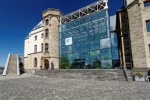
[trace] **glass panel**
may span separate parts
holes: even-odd
[[[118,42],[116,38],[113,38],[112,40],[111,38],[112,44],[113,47],[118,47]]]
[[[101,49],[100,53],[101,51],[101,59],[106,60],[107,59],[111,59],[112,58],[111,55],[111,49],[107,49],[109,48],[105,49]]]
[[[150,32],[150,21],[146,21],[147,31]]]
[[[118,48],[112,48],[112,56],[113,60],[119,60],[119,55]]]
[[[100,42],[100,49],[106,48],[110,48],[111,46],[110,38],[105,38],[107,39],[101,39]]]
[[[72,53],[72,46],[67,46],[67,53]]]
[[[77,45],[73,45],[73,52],[79,52],[80,50],[80,45],[79,44]]]
[[[101,60],[102,68],[107,69],[111,69],[112,67],[112,60]]]
[[[78,53],[74,53],[74,59],[79,59],[80,58],[80,54]]]
[[[86,52],[90,51],[89,50],[89,43],[87,42],[88,43],[81,44],[81,51]]]
[[[111,38],[117,38],[117,33],[115,32],[111,32]]]
[[[90,51],[90,55],[91,61],[96,59],[100,59],[100,50],[95,50],[97,51]]]
[[[146,7],[150,6],[150,1],[145,1],[144,4],[145,8]]]
[[[73,62],[74,58],[73,54],[68,54],[68,57],[71,62],[72,60]]]
[[[90,42],[90,50],[95,50],[100,49],[100,45],[99,41],[93,41],[95,42]]]
[[[81,52],[80,54],[82,59],[89,60],[89,53],[87,52]]]

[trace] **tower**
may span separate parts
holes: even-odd
[[[60,17],[62,14],[59,10],[50,8],[44,11],[43,12],[43,16],[42,14],[43,19],[44,29],[44,36],[43,34],[44,38],[43,47],[44,48],[43,52],[43,56],[41,60],[42,64],[42,66],[44,69],[48,69],[50,66],[50,70],[51,69],[53,65],[55,69],[59,69],[59,29]]]

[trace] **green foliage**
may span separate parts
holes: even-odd
[[[93,63],[93,67],[97,69],[101,69],[101,63],[97,58]]]
[[[71,68],[70,63],[70,62],[67,56],[63,55],[60,60],[60,69],[70,69]]]
[[[140,72],[136,72],[135,75],[135,76],[142,77],[143,76]]]

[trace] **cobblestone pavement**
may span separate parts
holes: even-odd
[[[31,75],[33,76],[29,76],[21,78],[13,79],[15,78],[7,78],[7,80],[0,79],[0,100],[150,100],[150,83],[146,82],[118,82],[96,81],[89,80],[73,79],[50,78],[44,77],[38,77]]]

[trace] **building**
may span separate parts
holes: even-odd
[[[60,17],[62,14],[59,10],[55,9],[48,9],[44,11],[42,15],[43,20],[31,31],[25,40],[24,55],[24,65],[26,70],[39,69],[46,69],[46,70],[52,67],[56,67],[54,68],[57,69],[59,68],[59,58],[58,60],[59,54],[59,26]]]
[[[116,16],[114,16],[110,17],[108,9],[109,9],[107,0],[101,0],[82,8],[67,15],[62,15],[62,14],[59,10],[53,9],[47,9],[47,10],[43,12],[43,19],[29,34],[25,41],[25,52],[24,56],[25,60],[25,69],[41,69],[39,68],[46,69],[46,70],[54,66],[55,69],[68,67],[66,68],[81,68],[79,69],[88,68],[97,68],[112,69],[112,68],[120,66],[119,54],[118,47],[118,43],[117,34],[115,30],[116,24]]]
[[[150,30],[150,0],[124,0],[124,7],[117,11],[117,30],[120,36],[121,50],[122,48],[121,52],[122,64],[131,63],[131,66],[129,67],[133,67],[136,69],[149,69],[150,67],[150,34],[149,36]]]
[[[107,1],[103,1],[105,2],[97,2],[80,9],[69,14],[61,17],[60,34],[60,57],[64,58],[65,56],[69,61],[72,66],[70,67],[73,68],[77,68],[81,69],[86,68],[99,68],[110,69],[116,66],[119,67],[117,65],[119,62],[118,44],[117,39],[117,34],[118,33],[114,32],[115,28],[115,22],[116,16],[110,17],[109,16]],[[110,27],[110,21],[111,22],[111,26],[113,27]],[[64,65],[64,62],[60,62],[63,63]],[[94,63],[98,62],[97,63],[97,64]]]

